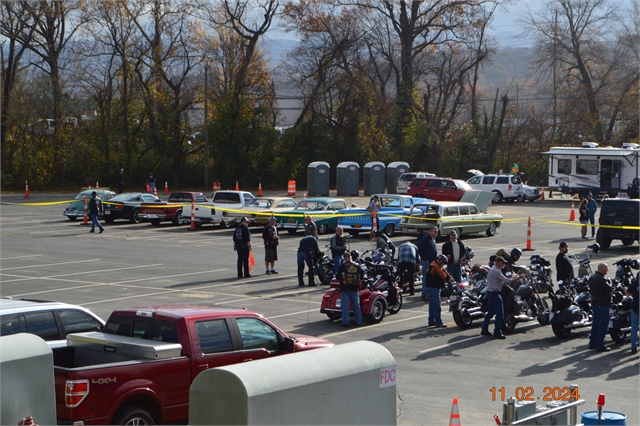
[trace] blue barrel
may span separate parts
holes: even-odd
[[[617,412],[603,411],[601,419],[601,425],[621,425],[626,426],[626,415],[622,413]],[[598,411],[590,411],[582,414],[582,420],[581,420],[584,425],[598,425]]]

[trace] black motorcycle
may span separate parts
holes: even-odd
[[[503,286],[502,294],[504,305],[504,318],[502,326],[502,331],[506,333],[512,332],[515,328],[517,323],[531,321],[537,318],[548,308],[548,304],[540,295],[532,281],[525,279],[520,279],[521,283],[516,290],[512,290],[508,285]]]
[[[538,318],[540,325],[551,325],[554,334],[560,339],[564,339],[568,338],[574,329],[589,327],[592,325],[591,296],[589,292],[588,279],[585,277],[581,279],[575,279],[570,283],[559,283],[559,288],[555,293],[548,292],[552,302],[552,306],[543,312]]]
[[[546,293],[551,290],[552,290],[553,286],[552,272],[551,263],[540,255],[534,253],[530,258],[530,264],[529,269],[531,273],[531,279],[538,293]]]
[[[614,283],[617,284],[616,288],[612,293],[612,302],[610,311],[609,332],[610,337],[617,343],[624,343],[627,334],[631,329],[631,309],[632,297],[628,296],[624,296],[624,289],[629,286],[634,276],[633,269],[640,269],[640,263],[637,259],[625,258],[614,263],[617,267]]]

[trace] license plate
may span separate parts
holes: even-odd
[[[157,218],[157,215],[153,214],[147,214],[146,217],[150,219],[154,219]]]
[[[356,224],[352,226],[354,227],[352,228],[361,228],[362,225],[358,224]]]
[[[450,296],[449,298],[450,302],[456,302],[458,301],[458,297],[456,296]]]
[[[110,215],[111,212],[108,210],[107,210],[103,213],[106,215]]]
[[[336,302],[336,306],[337,308],[341,308],[341,299],[337,299]]]

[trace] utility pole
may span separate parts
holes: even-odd
[[[209,65],[208,63],[204,65],[205,74],[204,95],[204,113],[205,117],[204,122],[205,126],[204,131],[205,147],[204,151],[205,155],[204,182],[204,191],[207,191],[209,187],[209,154],[208,131],[208,73]]]

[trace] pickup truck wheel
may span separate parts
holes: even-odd
[[[219,225],[221,229],[228,229],[230,227],[229,223],[224,220],[223,219]]]
[[[140,223],[140,210],[138,209],[134,209],[131,214],[130,217],[130,222],[135,224]]]
[[[388,237],[392,237],[394,233],[394,226],[391,222],[384,227],[383,231]]]
[[[156,424],[152,416],[148,412],[141,408],[130,406],[122,406],[118,411],[114,417],[112,423],[114,425],[154,425]]]
[[[182,212],[181,210],[177,210],[174,215],[174,219],[172,220],[172,224],[176,226],[182,225],[181,224],[181,216]]]
[[[150,219],[150,223],[154,226],[156,226],[160,225],[161,221],[161,219]]]
[[[349,232],[348,230],[349,235],[353,237],[357,237],[360,233],[360,231],[354,231],[350,230]]]

